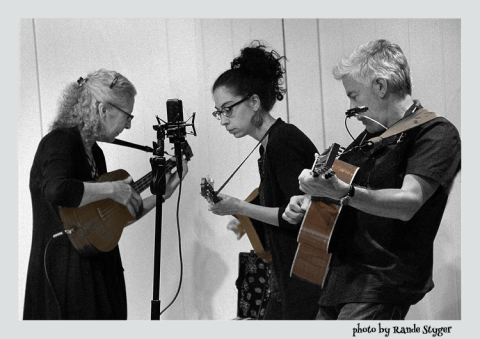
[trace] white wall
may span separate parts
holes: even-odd
[[[286,57],[288,97],[274,107],[273,115],[295,124],[307,134],[321,150],[334,141],[346,146],[351,140],[345,129],[343,113],[349,106],[341,84],[332,78],[331,69],[339,59],[361,43],[378,38],[385,38],[399,44],[407,56],[412,70],[414,86],[413,97],[420,99],[425,107],[451,120],[460,131],[460,20],[380,19],[288,19],[22,19],[19,26],[20,58],[20,106],[18,118],[19,210],[19,319],[23,311],[23,298],[31,237],[31,206],[28,188],[29,171],[37,145],[55,116],[57,98],[65,84],[100,68],[113,69],[127,76],[138,90],[132,128],[123,132],[119,139],[150,146],[156,140],[155,115],[166,120],[166,99],[178,98],[183,101],[185,118],[196,112],[195,124],[199,135],[186,137],[195,154],[189,165],[189,173],[183,184],[180,208],[180,221],[184,270],[182,289],[177,300],[161,317],[166,320],[227,320],[236,317],[236,287],[238,252],[251,250],[247,238],[238,241],[225,228],[229,218],[215,216],[207,211],[207,204],[199,195],[201,177],[209,174],[215,179],[217,187],[225,181],[256,144],[252,139],[233,139],[210,114],[214,107],[210,89],[216,77],[230,66],[230,62],[251,39],[262,39]],[[435,245],[434,290],[409,312],[408,319],[461,320],[460,201],[461,173],[457,178]],[[149,320],[152,296],[155,212],[151,214],[125,230],[120,245],[125,270],[130,320]],[[175,215],[176,194],[163,205],[163,216],[160,299],[162,309],[169,304],[176,292],[180,273],[179,249]],[[150,171],[150,153],[107,144],[100,144],[106,155],[108,170],[125,168],[136,180]],[[224,189],[226,194],[244,198],[259,184],[255,153]],[[362,128],[352,120],[347,123],[352,134],[357,134]]]

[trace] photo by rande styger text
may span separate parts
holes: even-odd
[[[452,326],[439,326],[423,325],[419,326],[415,324],[408,326],[382,326],[382,323],[378,323],[378,327],[373,325],[364,326],[359,323],[352,329],[353,332],[352,337],[360,337],[360,335],[365,334],[369,335],[375,333],[388,337],[392,334],[392,335],[399,334],[421,334],[430,335],[433,337],[440,337],[446,334],[452,334]]]

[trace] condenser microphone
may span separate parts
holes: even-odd
[[[169,142],[173,143],[177,141],[181,141],[186,135],[186,131],[185,124],[183,116],[183,107],[182,100],[178,99],[168,99],[166,103],[167,109],[168,126],[167,129],[167,137],[169,137]]]
[[[168,120],[167,135],[169,137],[169,141],[174,144],[175,154],[177,166],[177,171],[180,179],[182,178],[183,168],[181,149],[181,142],[184,141],[186,134],[185,122],[183,120],[183,105],[181,99],[168,99],[166,104],[167,108],[167,116]]]

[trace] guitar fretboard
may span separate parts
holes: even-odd
[[[150,172],[138,180],[136,181],[131,185],[134,190],[139,194],[141,194],[145,189],[149,187],[151,182],[153,173],[151,172]],[[171,159],[170,159],[166,161],[165,168],[165,172],[169,171],[176,166],[176,161]]]

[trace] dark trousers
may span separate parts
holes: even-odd
[[[372,303],[348,303],[335,306],[321,306],[316,319],[319,320],[404,320],[407,313],[411,305],[386,304]]]
[[[315,317],[318,312],[319,307],[317,298],[306,298],[302,300],[294,300],[294,302],[286,303],[281,301],[281,300],[276,294],[272,294],[268,302],[263,320],[315,320]]]

